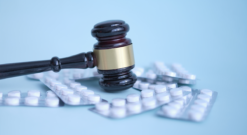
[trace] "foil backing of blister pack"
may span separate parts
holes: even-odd
[[[54,80],[51,78],[47,77],[40,80],[40,81],[52,90],[65,104],[74,106],[78,106],[93,105],[99,102],[107,102],[107,100],[103,99],[92,91],[87,89],[87,87],[79,85],[81,84],[76,82],[75,82],[66,78],[62,79],[65,81]]]
[[[213,106],[218,94],[217,92],[205,89],[200,90],[196,89],[193,89],[192,92],[192,97],[190,101],[186,104],[182,106],[180,107],[182,108],[175,108],[174,106],[167,104],[163,106],[157,111],[157,115],[163,117],[173,119],[177,119],[182,120],[199,122],[205,120],[209,114]],[[204,92],[202,90],[211,92],[213,94],[208,94]]]

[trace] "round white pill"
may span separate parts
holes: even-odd
[[[120,107],[125,106],[126,102],[126,100],[121,98],[116,98],[112,100],[112,105],[116,107]]]
[[[62,91],[61,89],[61,93],[64,97],[66,95],[70,95],[74,94],[74,91],[70,89],[63,89]]]
[[[146,77],[149,79],[153,79],[151,80],[156,79],[157,75],[154,73],[150,72],[146,74]]]
[[[114,117],[120,118],[125,116],[126,114],[126,109],[123,107],[114,107],[112,108],[111,109],[111,115]]]
[[[95,105],[95,106],[98,111],[105,111],[109,110],[110,106],[109,103],[105,102],[101,102]]]
[[[20,101],[20,98],[18,97],[6,97],[5,100],[5,104],[8,105],[19,105]]]
[[[195,80],[196,78],[196,76],[192,74],[186,73],[184,73],[183,72],[182,77],[186,79]]]
[[[167,88],[172,89],[176,88],[177,87],[177,83],[166,83]]]
[[[205,94],[209,96],[212,96],[213,92],[211,90],[207,89],[202,89],[200,92],[201,94]]]
[[[39,98],[37,97],[26,97],[24,103],[26,104],[24,105],[37,106],[39,102]]]
[[[178,88],[175,88],[170,90],[170,94],[173,96],[182,96],[183,92],[182,89]]]
[[[78,95],[68,95],[67,98],[68,102],[72,104],[79,104],[81,100],[80,96]]]
[[[46,77],[45,79],[45,83],[48,84],[52,81],[56,81],[54,79],[50,77]]]
[[[171,118],[176,117],[177,113],[178,115],[179,110],[171,106],[163,106],[162,108],[162,112],[168,117],[173,117]]]
[[[56,97],[47,97],[45,100],[45,102],[46,106],[53,107],[55,107],[59,105],[59,99]]]
[[[199,99],[207,101],[205,102],[210,102],[211,98],[210,96],[204,94],[200,94],[196,97]]]
[[[188,116],[190,120],[197,121],[201,121],[203,117],[203,113],[193,110],[192,110],[188,112]]]
[[[148,89],[155,90],[155,87],[158,85],[152,84],[151,83],[148,87]]]
[[[148,87],[150,84],[145,82],[141,82],[139,85],[139,88],[142,89],[148,89]]]
[[[92,103],[97,103],[101,101],[101,97],[98,95],[89,95],[88,97],[88,101]]]
[[[161,94],[157,94],[156,97],[159,102],[165,102],[170,100],[170,94],[168,93],[159,93]]]
[[[73,82],[68,85],[72,88],[75,88],[79,86],[81,86],[81,84],[76,82]]]
[[[166,71],[162,73],[164,74],[162,75],[165,75],[171,77],[176,77],[178,75],[174,72],[170,71]]]
[[[208,102],[204,100],[197,99],[193,102],[196,104],[201,106],[206,107],[208,106]]]
[[[50,81],[49,84],[51,87],[54,87],[59,84],[63,84],[61,82],[57,81]]]
[[[36,79],[41,79],[42,78],[44,74],[42,73],[35,73],[37,74],[32,74],[32,77]]]
[[[142,108],[142,105],[139,103],[131,103],[127,104],[127,110],[130,112],[140,112]]]
[[[142,75],[142,72],[137,70],[132,70],[133,73],[138,77]]]
[[[146,90],[142,90],[141,93],[142,97],[145,98],[149,97],[153,97],[154,93],[154,90],[144,89]]]
[[[19,91],[12,91],[8,93],[8,97],[16,97],[20,98],[21,94],[21,92]]]
[[[174,102],[180,104],[182,106],[183,106],[185,102],[183,98],[182,99],[178,99],[174,100]]]
[[[85,97],[88,97],[90,95],[94,95],[94,91],[88,90],[83,90],[85,91],[81,91],[81,95]]]
[[[140,100],[140,95],[136,94],[129,94],[127,97],[127,101],[130,102],[139,102]]]
[[[181,104],[174,102],[172,102],[167,105],[170,106],[178,110],[182,109],[183,106]]]
[[[67,86],[62,84],[59,84],[55,86],[56,91],[61,91],[63,89],[67,89],[68,87]]]
[[[146,98],[142,100],[142,102],[143,106],[148,108],[152,108],[156,106],[156,100],[153,98]]]
[[[138,80],[134,83],[133,87],[135,88],[139,88],[139,84],[142,82],[139,80]]]
[[[205,112],[206,108],[202,106],[198,105],[193,105],[189,108],[192,110],[193,110],[203,113]]]
[[[55,93],[52,91],[50,90],[46,92],[47,97],[57,97]]]
[[[64,78],[66,79],[63,79],[64,84],[68,85],[73,82],[75,81],[69,80],[68,78]]]
[[[80,92],[84,90],[87,90],[87,87],[85,86],[78,86],[74,88],[76,89],[75,90],[78,92]]]
[[[178,87],[184,91],[191,92],[192,90],[190,87],[186,86],[185,86]]]
[[[156,93],[161,93],[166,92],[167,89],[165,85],[156,85],[155,90]]]
[[[40,91],[36,90],[32,90],[28,91],[27,95],[29,96],[36,97],[40,97]]]

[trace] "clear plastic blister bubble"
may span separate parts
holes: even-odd
[[[15,91],[11,91],[6,94],[4,94],[0,92],[0,106],[22,106],[39,107],[59,107],[64,106],[64,103],[54,94],[52,97],[49,93],[53,92],[48,90],[46,95],[44,95],[40,94],[40,91],[36,90],[31,90],[25,93],[20,93],[22,92],[17,90]]]
[[[49,77],[57,80],[58,79],[67,77],[65,78],[67,78],[75,80],[80,80],[85,79],[83,80],[87,79],[85,80],[92,79],[97,79],[101,77],[103,75],[98,74],[97,69],[98,68],[95,68],[91,69],[63,69],[59,72],[58,73],[51,71],[39,73],[27,75],[28,78],[33,79],[39,80],[44,78]]]
[[[95,107],[89,109],[89,110],[105,117],[116,119],[121,118],[127,117],[145,112],[156,108],[164,104],[170,103],[171,102],[175,100],[181,99],[184,102],[188,102],[191,96],[190,97],[191,92],[189,91],[184,91],[181,87],[181,93],[174,94],[172,91],[174,89],[168,89],[159,87],[155,90],[149,89],[142,90],[140,94],[131,94],[126,96],[128,97],[124,98],[119,98],[113,99],[111,103],[103,103],[101,102],[95,105]]]
[[[88,90],[86,86],[83,86],[79,83],[74,81],[67,78],[64,78],[62,81],[53,79],[54,78],[47,77],[40,80],[43,83],[53,91],[65,104],[77,106],[90,105],[96,104],[100,102],[107,102],[107,101],[103,99],[98,95],[93,92],[95,91],[89,90]]]
[[[161,107],[161,108],[157,113],[158,116],[174,119],[178,119],[190,121],[194,121],[198,122],[203,121],[207,117],[210,112],[217,97],[217,92],[206,89],[203,89],[199,90],[195,89],[193,90],[192,91],[192,97],[190,101],[188,103],[184,104],[180,104],[178,100],[174,100],[174,101]],[[188,91],[188,87],[187,89],[186,86],[184,90]]]

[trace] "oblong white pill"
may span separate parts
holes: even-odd
[[[5,104],[8,105],[19,105],[20,101],[20,98],[19,97],[15,97],[11,96],[13,97],[6,97],[5,100]]]
[[[49,90],[49,91],[46,92],[47,97],[57,97],[55,93],[54,92]]]
[[[83,90],[85,91],[81,91],[81,95],[85,97],[88,97],[90,95],[94,95],[94,91],[90,90]]]
[[[139,85],[139,88],[142,89],[148,89],[148,87],[150,84],[145,82],[141,82]]]
[[[68,102],[74,104],[79,104],[81,100],[81,97],[78,95],[68,95],[67,98]]]
[[[45,102],[46,106],[53,107],[57,107],[59,104],[59,99],[56,97],[47,97],[45,100]]]
[[[36,97],[40,97],[40,91],[36,90],[32,90],[28,91],[27,95],[30,96]]]
[[[207,101],[205,102],[210,102],[211,98],[212,97],[204,94],[200,94],[196,97],[199,99]]]
[[[184,91],[191,92],[192,90],[190,87],[186,86],[185,86],[178,87]]]
[[[159,102],[163,102],[171,100],[170,99],[170,94],[168,93],[159,93],[161,94],[157,94],[156,97]]]
[[[21,92],[19,91],[12,91],[7,94],[9,98],[10,97],[16,97],[20,98],[21,94]]]
[[[142,100],[142,103],[144,107],[152,108],[156,106],[156,100],[153,98],[146,98]]]
[[[74,94],[74,91],[70,89],[65,89],[61,90],[61,93],[63,96],[70,95]]]
[[[101,97],[98,95],[89,95],[88,98],[89,103],[90,102],[97,103],[101,101]]]
[[[198,99],[197,99],[193,102],[196,104],[201,106],[206,107],[208,106],[208,102],[204,100]]]
[[[63,89],[67,89],[68,87],[67,86],[62,84],[59,84],[55,86],[56,91],[58,91],[58,92],[62,90]]]
[[[125,116],[126,114],[126,109],[123,107],[114,107],[112,108],[111,109],[111,115],[114,117],[120,118]]]
[[[146,90],[142,90],[141,93],[142,97],[145,98],[149,97],[153,97],[154,93],[154,90],[144,89]]]
[[[79,86],[81,86],[81,84],[76,82],[73,82],[68,85],[72,88],[75,88]]]
[[[175,88],[170,90],[170,94],[173,96],[182,96],[183,92],[182,89],[178,88]]]
[[[212,96],[213,93],[214,92],[208,89],[202,89],[200,92],[200,93],[205,94],[209,96]]]
[[[35,97],[26,97],[24,103],[26,104],[24,105],[37,106],[39,102],[39,98],[37,96]]]
[[[110,108],[110,104],[106,102],[101,102],[95,105],[96,109],[96,110],[101,111],[108,111]]]
[[[139,102],[140,100],[140,95],[136,94],[129,94],[127,97],[127,101],[130,102]]]
[[[127,104],[127,110],[130,112],[140,112],[142,108],[142,105],[139,103],[131,103]]]
[[[179,110],[171,106],[163,106],[162,108],[162,112],[168,117],[172,117],[170,118],[176,117],[177,113],[178,115]]]
[[[188,116],[190,120],[197,121],[201,121],[203,117],[203,113],[193,110],[192,110],[188,112]]]
[[[116,107],[120,107],[125,106],[126,102],[126,100],[121,98],[116,98],[112,100],[112,105]]]
[[[84,90],[87,90],[87,87],[85,86],[78,86],[74,88],[76,89],[75,90],[78,92],[80,92]]]
[[[167,87],[164,85],[156,85],[155,90],[156,93],[162,93],[167,91]]]

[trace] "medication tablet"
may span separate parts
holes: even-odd
[[[63,80],[64,84],[68,85],[74,81],[69,80],[69,79],[66,78]]]
[[[184,91],[191,92],[192,90],[190,87],[186,86],[185,86],[178,87]]]
[[[128,105],[127,103],[127,108],[129,112],[140,112],[142,108],[142,105],[139,103],[129,103]]]
[[[74,79],[78,79],[83,77],[83,74],[81,73],[74,73],[73,76]]]
[[[148,89],[148,86],[151,84],[143,82],[142,82],[139,84],[139,88],[142,89]]]
[[[174,102],[172,102],[167,105],[170,106],[178,110],[180,110],[183,106],[181,104]]]
[[[55,107],[59,105],[59,99],[56,97],[47,97],[45,100],[45,104],[50,107]]]
[[[50,90],[46,92],[47,97],[57,97],[55,93],[52,91]]]
[[[25,100],[25,105],[36,106],[37,106],[39,102],[39,98],[37,97],[26,97]]]
[[[203,113],[201,113],[197,111],[192,110],[188,112],[188,116],[190,120],[197,121],[198,121],[202,120],[203,116]]]
[[[191,74],[186,73],[182,74],[182,77],[186,79],[195,80],[196,78],[196,76],[192,74]]]
[[[69,95],[74,94],[74,91],[70,89],[63,89],[62,91],[61,89],[61,94],[65,96],[65,95]]]
[[[199,94],[197,97],[198,99],[205,100],[205,101],[210,102],[211,98],[210,96],[203,94]]]
[[[31,90],[29,91],[28,92],[28,96],[36,97],[40,97],[40,91],[36,90]]]
[[[148,87],[148,89],[155,90],[155,87],[158,85],[150,84]]]
[[[146,74],[146,77],[149,79],[156,79],[157,75],[154,73],[149,72],[149,73]]]
[[[147,90],[142,90],[141,93],[142,97],[145,98],[149,97],[153,97],[154,93],[154,91],[152,90],[145,89]]]
[[[55,79],[57,79],[59,76],[59,74],[52,71],[49,71],[48,74],[49,76]]]
[[[120,118],[125,116],[126,115],[126,111],[124,107],[115,107],[111,108],[111,114],[113,117],[117,117]]]
[[[68,95],[67,99],[68,101],[69,102],[73,104],[79,104],[81,99],[79,95]]]
[[[127,101],[130,102],[139,102],[140,100],[140,96],[137,94],[129,94],[127,97]]]
[[[21,98],[15,97],[6,97],[5,100],[5,104],[8,105],[19,105],[20,99]]]
[[[139,88],[139,84],[142,82],[139,80],[138,80],[134,83],[133,87],[135,88]]]
[[[83,90],[85,91],[81,91],[81,95],[87,97],[90,95],[94,95],[94,91],[88,90]]]
[[[178,111],[176,108],[169,106],[163,106],[162,109],[162,111],[166,116],[171,117],[175,117],[178,113],[179,109]]]
[[[50,81],[49,84],[51,87],[55,87],[57,85],[62,83],[58,81]]]
[[[19,92],[21,91],[12,91],[8,93],[8,97],[16,97],[20,98],[21,93]]]
[[[208,102],[204,100],[202,100],[198,99],[194,101],[194,103],[201,106],[206,107],[208,106]]]
[[[207,89],[202,89],[200,92],[201,94],[205,94],[209,96],[212,96],[213,92],[211,90]]]
[[[167,83],[166,86],[167,88],[172,89],[177,87],[177,84],[175,83]]]
[[[80,92],[84,90],[87,90],[87,87],[85,86],[78,86],[74,89],[79,92]]]
[[[3,95],[4,94],[0,92],[0,99],[2,99]]]
[[[73,82],[68,85],[72,88],[75,88],[79,86],[81,86],[81,84],[76,82]]]
[[[170,90],[170,94],[173,96],[181,96],[183,93],[182,89],[178,88],[175,88]]]
[[[120,107],[125,106],[126,102],[125,99],[120,98],[116,98],[112,100],[112,105],[116,107]]]
[[[32,77],[36,79],[41,79],[43,77],[43,73],[35,73],[37,74],[32,74]]]
[[[185,101],[183,100],[185,99],[178,99],[173,102],[180,104],[182,106],[183,106]]]
[[[165,75],[171,77],[176,77],[178,75],[174,72],[170,71],[167,71],[163,73]]]
[[[98,95],[89,95],[88,97],[88,101],[91,102],[96,103],[101,101],[101,97]]]
[[[52,78],[48,77],[45,78],[45,83],[49,84],[51,81],[56,81]]]
[[[68,87],[67,86],[62,84],[59,84],[55,86],[56,91],[61,91],[63,89],[67,89]]]
[[[165,85],[157,85],[155,88],[155,92],[158,93],[162,93],[167,91],[165,90],[167,90]]]
[[[170,94],[168,93],[161,93],[156,95],[157,100],[161,102],[168,101],[170,100]]]
[[[152,108],[156,106],[156,100],[153,98],[146,98],[142,100],[142,103],[144,107]]]
[[[109,110],[110,106],[109,103],[105,102],[101,102],[95,105],[95,106],[98,111],[105,111]]]
[[[205,112],[206,108],[202,106],[198,105],[193,105],[189,108],[192,110],[193,110],[203,113]]]

